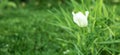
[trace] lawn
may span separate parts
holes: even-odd
[[[65,2],[68,4],[60,4],[56,7],[44,8],[30,8],[32,7],[10,9],[2,10],[1,9],[0,18],[0,55],[120,55],[120,9],[120,5],[119,3],[115,3],[107,4],[109,3],[104,3],[103,0],[99,0],[91,2],[92,1],[87,0],[87,2],[83,0],[82,1],[80,4],[79,1],[72,0],[69,2]],[[73,11],[77,12],[81,11],[79,12],[85,13],[85,11],[89,11],[88,22],[88,26],[86,27],[80,27],[73,21],[73,17],[72,13]]]

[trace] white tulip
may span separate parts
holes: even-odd
[[[72,12],[73,17],[73,21],[80,27],[86,27],[88,24],[88,20],[87,20],[89,13],[89,11],[87,11],[86,10],[85,15],[81,12],[76,12],[78,13]]]

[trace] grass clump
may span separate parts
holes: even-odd
[[[116,34],[120,32],[116,31],[120,29],[120,28],[116,28],[118,23],[120,22],[116,21],[116,17],[117,19],[118,17],[115,10],[119,8],[115,8],[115,6],[113,6],[109,7],[109,6],[103,3],[103,0],[99,0],[98,2],[98,0],[93,2],[93,4],[91,4],[82,0],[81,3],[82,4],[78,4],[80,3],[73,0],[71,0],[72,4],[72,6],[70,3],[70,7],[71,5],[72,7],[67,9],[66,7],[64,10],[64,7],[60,7],[60,10],[56,9],[55,8],[56,12],[61,13],[59,14],[54,14],[53,12],[53,16],[54,15],[56,20],[52,23],[51,24],[51,25],[55,25],[56,26],[61,28],[59,29],[62,29],[66,32],[61,32],[65,34],[63,35],[67,35],[68,33],[68,37],[66,36],[64,36],[64,39],[62,36],[57,38],[57,39],[61,39],[57,41],[63,41],[65,42],[67,47],[66,48],[68,47],[70,51],[71,54],[70,55],[74,54],[74,55],[78,54],[76,55],[104,55],[102,54],[109,55],[114,55],[119,54],[120,49],[119,51],[118,43],[119,44],[120,43],[119,36],[120,35]],[[78,27],[73,21],[71,13],[73,10],[77,11],[81,11],[83,12],[87,10],[91,12],[90,13],[88,20],[89,20],[89,24],[88,27],[82,28]],[[72,48],[68,46],[71,45],[72,47]],[[116,48],[114,47],[118,47],[118,48]],[[67,54],[69,55],[69,53]],[[62,43],[61,44],[62,46]]]
[[[120,28],[119,26],[120,24],[120,20],[119,18],[120,12],[119,10],[120,6],[115,4],[111,6],[107,5],[103,0],[98,0],[94,1],[88,0],[85,1],[83,0],[76,2],[75,0],[71,0],[71,2],[65,2],[69,4],[66,6],[59,5],[59,8],[43,9],[36,9],[38,10],[26,8],[10,10],[6,10],[1,16],[0,14],[0,44],[1,42],[0,49],[0,55],[119,55],[120,53],[120,49],[119,45],[120,41],[120,36],[119,32]],[[73,22],[72,11],[78,11],[85,12],[87,9],[90,13],[88,18],[88,22],[89,22],[88,26],[83,28],[78,26]]]

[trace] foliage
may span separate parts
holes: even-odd
[[[35,8],[31,3],[27,4],[27,3],[25,4],[29,6],[24,8],[22,6],[15,8],[7,9],[3,8],[2,12],[5,12],[1,15],[0,13],[0,55],[119,55],[120,53],[120,36],[119,32],[120,28],[120,15],[120,10],[119,12],[120,5],[118,4],[109,5],[106,3],[104,3],[104,0],[76,0],[70,0],[69,2],[64,0],[65,4],[59,4],[56,7],[53,5],[50,10],[50,8],[45,9],[46,7],[42,5],[44,8],[38,8],[39,6],[40,4],[36,6],[37,8]],[[80,11],[84,13],[87,9],[90,13],[89,17],[88,18],[88,23],[89,21],[88,27],[82,28],[76,25],[73,21],[72,15],[72,11]],[[47,2],[53,4],[53,3],[56,4],[55,1],[49,0],[50,1],[38,0],[40,2],[41,1],[44,3],[42,4],[47,4]],[[16,5],[17,7],[18,5],[18,3],[14,2]],[[1,5],[1,7],[6,7],[3,5]],[[3,4],[8,4],[6,3],[0,3]],[[10,1],[5,0],[8,2]],[[36,1],[38,1],[37,0],[33,0]],[[60,1],[59,0],[55,0],[58,1]],[[15,0],[17,1],[19,0]]]

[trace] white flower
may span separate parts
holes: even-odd
[[[87,20],[89,13],[89,11],[87,11],[86,10],[85,15],[81,12],[76,12],[78,13],[72,12],[73,17],[73,21],[80,27],[86,27],[88,24],[88,20]]]

